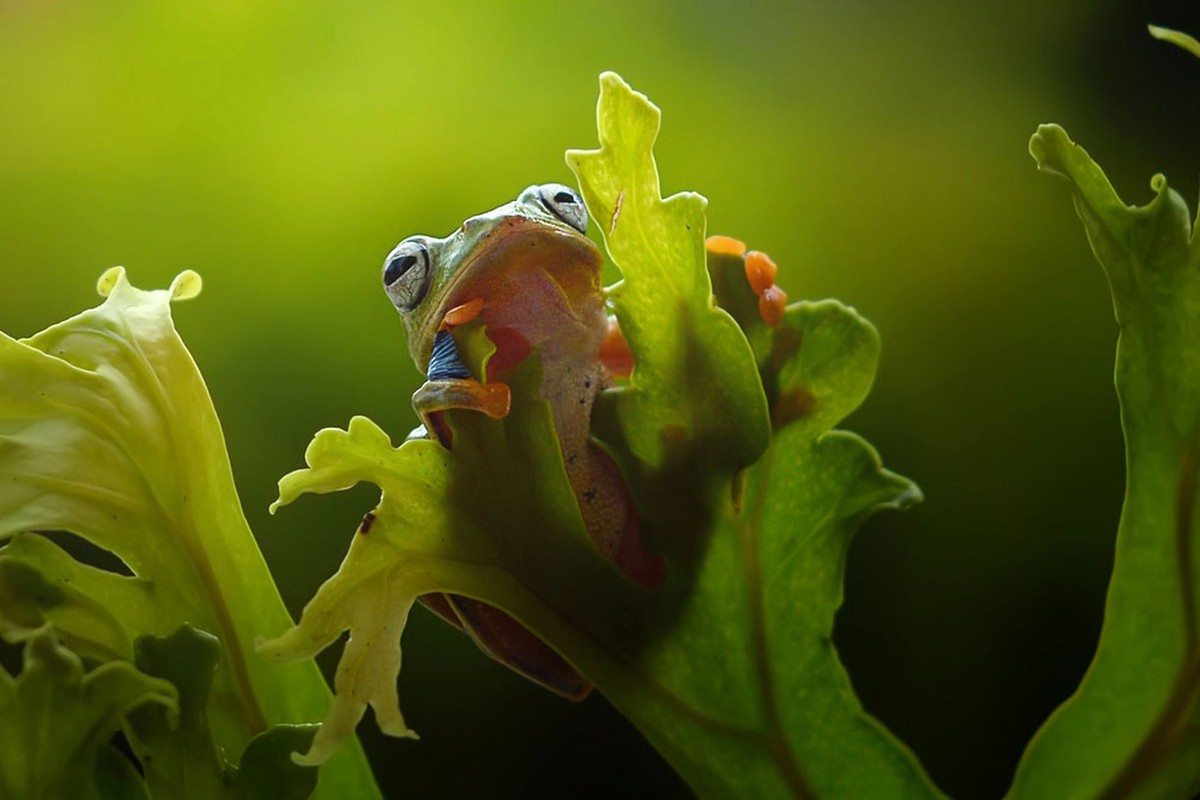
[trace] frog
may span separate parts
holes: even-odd
[[[523,360],[535,354],[541,361],[541,396],[549,405],[567,476],[592,543],[630,582],[649,590],[662,582],[663,562],[643,546],[636,509],[616,463],[590,438],[590,418],[596,399],[616,382],[628,378],[636,366],[616,320],[607,314],[600,249],[587,237],[588,215],[583,199],[566,184],[549,183],[529,186],[511,202],[469,218],[444,239],[419,234],[402,239],[385,257],[382,272],[384,290],[403,320],[410,356],[427,378],[412,396],[413,407],[422,423],[408,438],[429,438],[452,450],[455,433],[446,422],[445,413],[456,408],[503,420],[511,411],[512,393],[505,380]],[[423,595],[424,605],[472,637],[485,653],[526,677],[570,699],[580,700],[590,692],[590,683],[552,649],[505,612],[480,601],[452,594]],[[486,363],[486,375],[473,376],[460,359],[453,329],[479,319],[496,350]]]

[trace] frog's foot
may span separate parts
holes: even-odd
[[[774,327],[780,323],[787,303],[787,294],[775,284],[778,268],[774,261],[766,254],[760,251],[747,251],[745,243],[731,237],[715,235],[706,239],[706,248],[708,252],[723,255],[729,255],[743,258],[747,280],[751,288],[760,299],[758,304],[760,316],[769,326]]]
[[[511,400],[511,389],[504,383],[482,383],[474,378],[460,360],[453,336],[444,328],[436,333],[428,369],[427,380],[413,396],[413,407],[424,420],[424,427],[448,449],[452,444],[452,434],[444,419],[444,412],[451,409],[462,409],[482,412],[492,418],[499,419],[508,416]],[[469,307],[475,307],[466,320],[474,318],[482,307],[482,301],[473,301],[448,312],[447,317]]]
[[[634,364],[633,356],[627,341],[620,330],[618,321],[615,316],[609,316],[607,330],[599,350],[599,359],[613,377],[625,379],[629,377],[633,370]]]
[[[745,257],[745,269],[747,279],[751,287],[759,297],[759,312],[765,322],[772,327],[777,326],[781,321],[787,301],[787,294],[774,283],[779,268],[768,255],[760,251],[749,251]]]
[[[508,415],[511,403],[511,391],[508,385],[501,383],[481,383],[471,377],[427,380],[413,396],[413,405],[423,417],[425,429],[431,433],[448,449],[452,443],[452,434],[444,418],[444,412],[451,409],[463,409],[481,412],[494,419],[502,419]]]
[[[479,601],[453,594],[431,594],[421,596],[421,601],[439,616],[467,633],[486,654],[527,678],[569,699],[577,701],[584,699],[591,690],[591,685],[553,649],[505,612]]]

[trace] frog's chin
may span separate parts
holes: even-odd
[[[535,348],[546,360],[594,358],[606,328],[600,276],[601,258],[598,249],[586,238],[519,217],[516,222],[503,224],[481,244],[445,293],[445,300],[430,321],[439,327],[449,310],[481,298],[484,304],[480,315],[499,351],[494,358],[497,368],[512,366]]]

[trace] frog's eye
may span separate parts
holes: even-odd
[[[547,184],[540,187],[539,193],[542,203],[556,216],[580,232],[586,234],[588,217],[586,208],[581,199],[573,190],[563,184]]]
[[[387,294],[399,311],[406,312],[412,310],[422,301],[428,290],[432,273],[429,251],[422,243],[415,241],[406,241],[400,243],[387,257],[383,270],[383,281]]]

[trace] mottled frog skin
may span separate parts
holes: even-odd
[[[453,434],[443,419],[448,409],[468,409],[501,419],[508,414],[511,395],[504,381],[518,363],[535,351],[542,364],[541,394],[550,405],[566,471],[592,543],[632,581],[647,588],[658,584],[662,563],[643,549],[636,514],[615,464],[589,440],[590,416],[596,396],[613,382],[613,372],[629,374],[628,350],[613,344],[615,328],[607,316],[600,278],[603,257],[586,235],[587,212],[579,196],[565,185],[547,184],[528,187],[514,201],[466,220],[458,230],[443,238],[414,235],[401,241],[386,258],[383,270],[384,289],[404,320],[411,356],[428,379],[413,397],[413,406],[425,424],[413,436],[431,436],[452,449]],[[453,594],[422,598],[441,616],[469,633],[488,654],[548,688],[577,700],[586,695],[591,686],[552,650],[500,610]],[[487,375],[473,377],[459,359],[450,330],[478,318],[497,350],[487,364]]]

